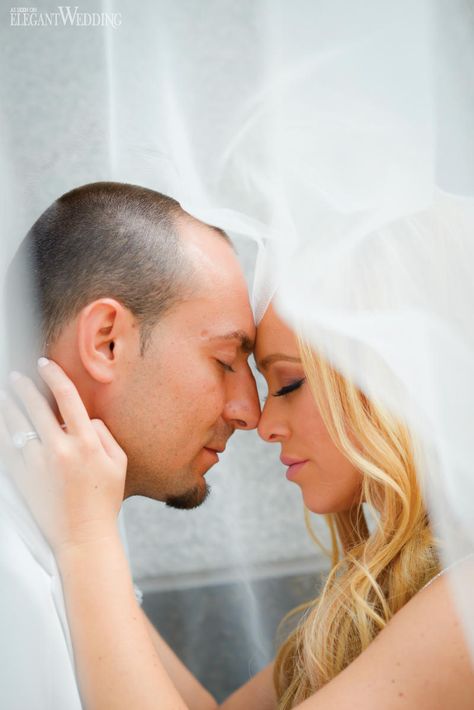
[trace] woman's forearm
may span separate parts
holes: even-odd
[[[86,710],[128,710],[135,707],[141,710],[186,710],[186,705],[173,685],[162,664],[151,639],[135,597],[127,560],[118,533],[113,532],[99,540],[68,547],[56,555],[62,580],[81,697]]]
[[[211,694],[198,680],[184,664],[161,636],[142,610],[142,617],[151,637],[153,644],[167,673],[189,709],[190,710],[216,710],[218,706],[216,701]]]

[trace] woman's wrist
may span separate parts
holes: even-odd
[[[75,559],[80,558],[92,558],[97,555],[108,554],[113,550],[120,548],[123,550],[123,544],[118,529],[116,525],[104,525],[98,526],[92,525],[88,525],[69,539],[63,541],[54,547],[53,550],[59,568],[66,566]]]

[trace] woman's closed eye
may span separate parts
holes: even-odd
[[[283,387],[271,396],[278,397],[284,396],[300,388],[304,382],[306,378],[302,378],[298,380]]]

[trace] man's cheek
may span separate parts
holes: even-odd
[[[224,409],[226,398],[226,390],[224,384],[223,378],[217,378],[208,383],[207,387],[205,387],[202,393],[202,401],[203,407],[207,408],[208,412],[212,410],[215,413],[219,413]]]

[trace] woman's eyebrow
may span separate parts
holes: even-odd
[[[254,342],[246,332],[241,330],[238,330],[227,333],[219,335],[213,336],[209,339],[212,341],[220,340],[231,341],[233,340],[239,342],[239,347],[244,353],[249,354],[253,351],[254,346]]]
[[[277,361],[284,361],[294,363],[301,363],[301,359],[298,357],[288,355],[281,353],[275,353],[267,356],[260,361],[257,365],[257,370],[264,370],[268,368],[272,364]]]

